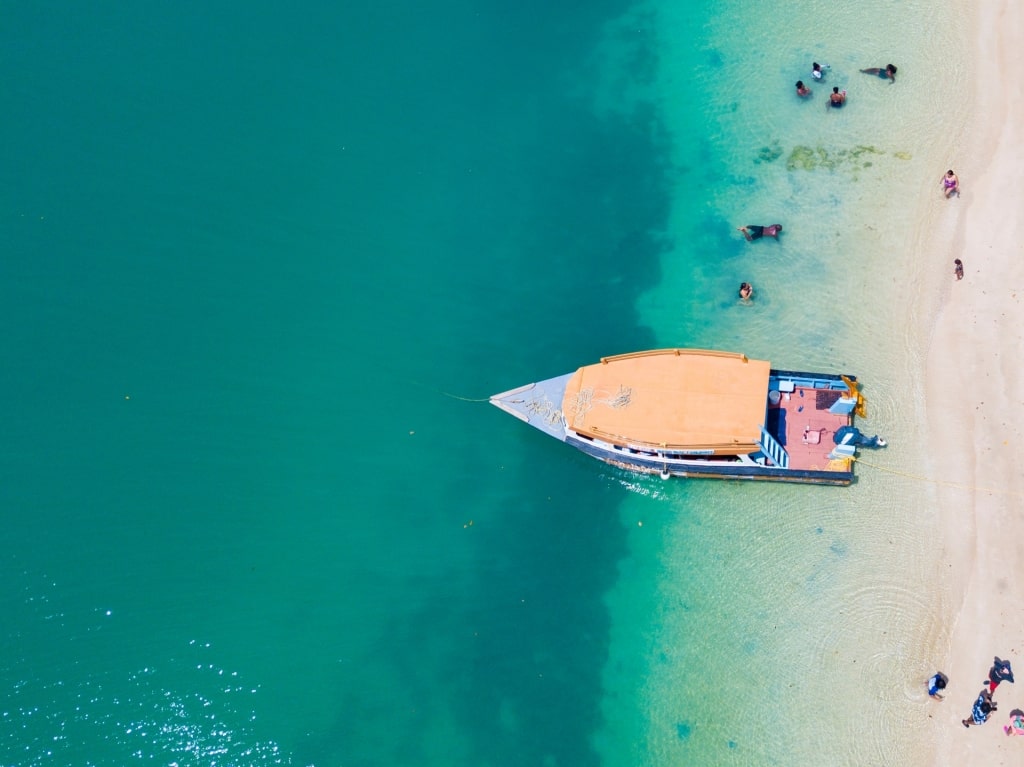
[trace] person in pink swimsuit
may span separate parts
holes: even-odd
[[[945,196],[947,199],[954,194],[959,195],[959,181],[957,176],[951,168],[942,178],[943,189]]]

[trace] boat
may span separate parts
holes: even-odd
[[[610,356],[566,374],[490,396],[490,403],[541,431],[611,465],[631,471],[670,477],[760,480],[848,486],[854,479],[853,465],[859,448],[885,447],[885,439],[865,436],[854,424],[854,416],[866,417],[866,403],[854,375],[776,370],[766,361],[751,359],[741,353],[674,348]]]

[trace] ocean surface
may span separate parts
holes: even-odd
[[[0,495],[6,545],[0,553],[0,765],[542,765],[795,764],[901,762],[898,723],[925,719],[915,676],[928,668],[916,645],[930,636],[932,602],[912,585],[930,570],[917,542],[928,533],[927,494],[886,473],[845,490],[658,481],[615,471],[529,429],[486,403],[487,395],[564,372],[608,354],[671,345],[739,350],[784,366],[874,375],[865,391],[890,434],[913,441],[918,337],[898,324],[908,296],[885,272],[907,241],[897,203],[933,187],[931,161],[950,136],[930,138],[926,66],[939,63],[951,28],[905,24],[922,13],[941,20],[937,2],[873,2],[854,8],[754,1],[500,3],[359,1],[344,3],[32,4],[8,7],[0,36],[4,119],[0,125],[0,320],[4,329]],[[802,103],[791,88],[819,55],[851,96],[847,110],[828,113],[822,84]],[[892,86],[856,72],[883,64],[895,48],[908,75]],[[734,227],[785,223],[782,241],[745,243]],[[753,307],[734,301],[740,280],[755,282]],[[820,728],[845,714],[850,718],[825,739]]]

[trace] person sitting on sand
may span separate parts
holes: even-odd
[[[860,72],[878,76],[880,78],[890,80],[890,83],[894,82],[897,68],[894,64],[887,64],[885,68],[873,68],[861,69]]]
[[[783,228],[781,224],[774,224],[769,226],[749,225],[738,228],[744,235],[747,241],[753,241],[761,238],[765,236],[773,237],[777,238],[779,233]]]
[[[963,264],[961,259],[954,259],[954,275],[958,281],[963,279],[964,275],[964,271]]]
[[[957,176],[952,169],[949,169],[941,180],[943,187],[945,196],[947,199],[954,194],[959,195],[959,181]]]
[[[812,91],[804,85],[803,80],[798,80],[796,83],[796,92],[798,96],[802,97],[806,97],[811,95]]]
[[[813,62],[812,67],[812,78],[818,80],[822,80],[824,74],[822,65],[816,62]],[[823,68],[828,68],[829,66],[827,63]]]
[[[844,106],[846,98],[846,90],[840,91],[838,87],[833,87],[833,91],[830,97],[829,105],[832,107],[839,108]]]
[[[751,300],[753,293],[753,288],[751,284],[746,282],[742,282],[739,291],[739,297],[744,302],[748,302]]]
[[[948,682],[948,677],[941,672],[938,672],[929,679],[927,684],[928,694],[932,697],[938,700],[943,700],[943,695],[940,693],[945,689]]]

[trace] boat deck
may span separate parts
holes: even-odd
[[[789,468],[796,470],[847,470],[848,460],[830,460],[828,456],[835,446],[833,437],[837,429],[851,423],[850,415],[829,413],[829,408],[844,393],[836,390],[825,390],[801,386],[796,386],[793,392],[781,394],[778,405],[768,404],[769,430],[785,448],[790,458]]]

